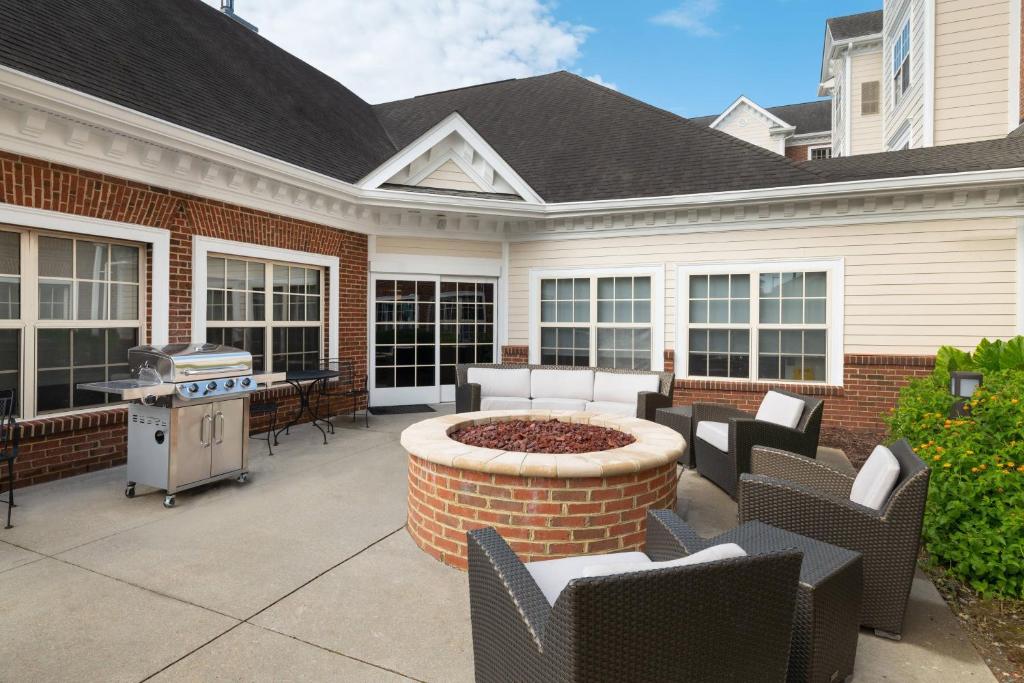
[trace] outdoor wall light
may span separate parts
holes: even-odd
[[[983,377],[982,373],[957,371],[950,373],[950,394],[964,398],[971,398],[976,390],[981,386]]]

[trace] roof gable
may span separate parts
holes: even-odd
[[[754,102],[745,96],[741,95],[721,114],[708,126],[712,128],[720,128],[728,119],[733,114],[739,110],[743,109],[747,109],[758,115],[765,120],[771,126],[782,128],[788,128],[792,127],[788,123]]]

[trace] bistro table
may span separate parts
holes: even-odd
[[[280,432],[290,433],[290,427],[296,425],[302,417],[304,411],[310,416],[312,425],[318,429],[323,436],[323,443],[327,445],[327,434],[318,422],[330,425],[328,421],[322,418],[314,412],[310,403],[310,396],[312,389],[321,383],[340,376],[340,372],[336,370],[318,369],[308,369],[304,370],[292,370],[285,373],[284,380],[295,388],[300,398],[300,407],[292,419],[280,429],[275,432],[274,437],[275,443]]]

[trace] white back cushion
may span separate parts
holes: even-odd
[[[531,398],[547,398],[576,399],[584,401],[591,401],[593,397],[594,375],[593,370],[532,370],[531,375]]]
[[[864,464],[855,479],[850,494],[851,501],[878,511],[884,506],[893,490],[900,473],[900,465],[893,453],[886,446],[878,445]]]
[[[725,423],[704,420],[698,423],[695,436],[700,438],[720,451],[729,452],[729,425]]]
[[[610,565],[621,564],[635,564],[651,561],[643,552],[623,552],[603,555],[584,555],[558,559],[529,562],[524,565],[549,603],[553,606],[561,591],[570,580],[581,577],[584,566],[599,562]]]
[[[593,401],[636,404],[639,391],[658,391],[659,385],[659,376],[655,374],[638,375],[602,372],[598,371],[595,375]]]
[[[794,429],[799,422],[806,404],[802,400],[773,391],[769,391],[765,396],[756,415],[757,420],[774,423]]]
[[[469,383],[480,384],[482,397],[493,396],[530,398],[530,370],[526,368],[486,368],[472,367],[468,369],[467,378]]]
[[[693,565],[739,557],[743,557],[747,554],[741,547],[734,543],[726,543],[713,546],[687,556],[668,561],[656,562],[651,561],[631,563],[624,562],[595,564],[589,565],[583,568],[582,576],[587,577],[612,575],[622,573],[660,569],[683,566]]]

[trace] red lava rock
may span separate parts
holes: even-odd
[[[449,435],[453,439],[467,445],[511,451],[531,453],[566,454],[608,450],[625,446],[635,442],[634,436],[613,429],[585,424],[566,423],[555,420],[540,421],[512,420],[462,428]]]

